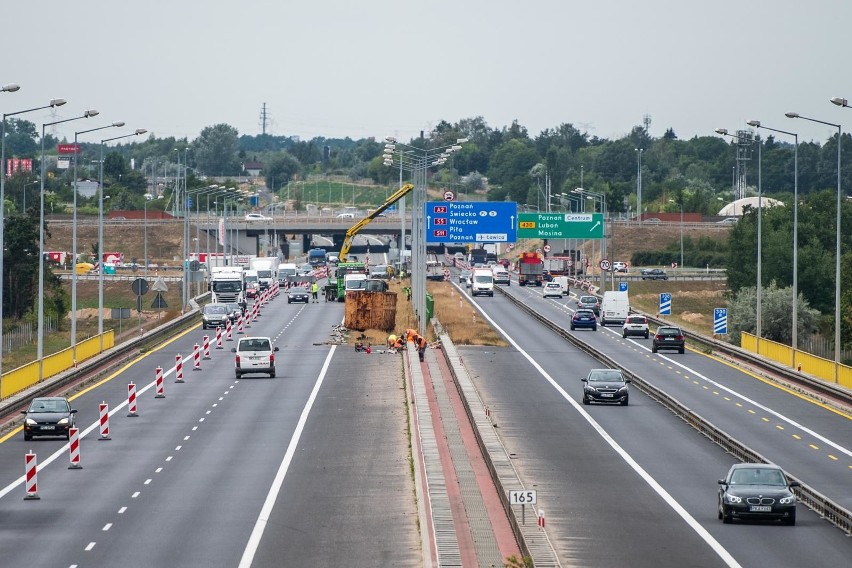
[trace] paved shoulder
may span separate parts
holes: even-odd
[[[306,566],[358,566],[423,566],[415,500],[409,460],[405,398],[400,356],[386,354],[366,354],[343,348],[335,355],[306,425],[305,430],[254,561],[253,567],[276,567],[293,562]]]

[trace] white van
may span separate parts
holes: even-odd
[[[511,285],[511,281],[509,273],[507,269],[501,265],[498,264],[491,267],[492,272],[494,281],[494,284],[500,284]]]
[[[570,295],[569,278],[566,276],[558,276],[553,278],[553,282],[559,284],[562,290],[562,295]]]
[[[471,292],[472,296],[483,295],[493,296],[494,281],[493,272],[489,269],[474,269],[474,270],[471,276]]]
[[[628,292],[624,291],[605,291],[602,299],[600,311],[600,325],[605,326],[609,323],[615,323],[619,325],[623,325],[629,314],[629,303]]]

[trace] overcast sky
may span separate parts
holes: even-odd
[[[55,96],[70,101],[54,115],[38,111],[21,117],[39,124],[82,114],[89,107],[101,111],[97,118],[60,125],[57,135],[73,138],[74,132],[123,119],[128,129],[145,128],[159,137],[196,137],[204,127],[224,122],[249,135],[260,134],[263,103],[268,113],[267,133],[302,137],[412,137],[440,122],[482,116],[491,128],[501,128],[516,120],[533,135],[566,122],[601,138],[619,138],[651,115],[650,135],[660,137],[670,126],[681,139],[713,134],[715,128],[741,129],[749,119],[760,119],[766,126],[800,133],[800,139],[824,142],[837,129],[783,117],[790,110],[852,129],[852,109],[839,109],[827,101],[832,96],[852,97],[848,33],[852,18],[850,0],[609,0],[148,0],[136,3],[118,0],[78,0],[74,2],[27,0],[4,12],[0,82],[21,84],[18,93],[0,93],[0,112],[7,113],[42,105]],[[102,132],[85,135],[97,141]]]

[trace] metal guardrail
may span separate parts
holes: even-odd
[[[192,309],[185,314],[163,324],[144,335],[117,345],[101,354],[80,363],[77,368],[69,370],[47,379],[26,390],[0,401],[0,413],[5,413],[13,411],[21,407],[32,397],[43,396],[59,387],[63,387],[80,379],[99,367],[112,363],[116,363],[125,360],[163,338],[180,332],[194,324],[198,324],[198,309]],[[110,365],[108,369],[113,369],[116,365]]]
[[[744,462],[765,463],[769,460],[714,425],[660,389],[647,382],[627,368],[575,337],[566,330],[534,310],[510,294],[497,287],[504,296],[532,317],[586,353],[609,367],[621,369],[624,374],[631,379],[637,388],[658,402],[722,448]],[[807,506],[824,518],[848,534],[852,535],[852,512],[846,509],[797,479],[802,484],[796,491],[798,498]],[[749,357],[749,353],[719,341],[691,333],[686,336],[693,341],[728,348],[732,354],[734,350],[742,352],[738,357]]]

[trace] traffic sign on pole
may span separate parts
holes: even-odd
[[[659,303],[659,315],[671,315],[672,297],[670,293],[661,293]]]
[[[479,242],[484,243],[515,242],[517,230],[517,204],[513,202],[460,202],[449,201],[445,202],[425,202],[426,238],[427,243],[449,243]]]
[[[714,308],[714,322],[713,333],[720,335],[727,334],[727,308]]]
[[[518,218],[518,225],[517,238],[553,238],[602,239],[604,235],[604,229],[603,214],[599,213],[519,213]]]

